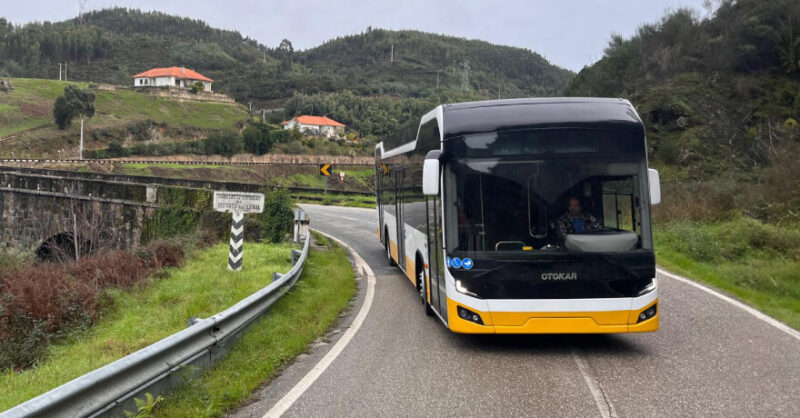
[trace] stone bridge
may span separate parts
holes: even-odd
[[[254,185],[181,181],[169,181],[172,179],[140,178],[54,170],[0,167],[0,247],[9,247],[24,251],[36,251],[39,256],[47,256],[48,247],[66,247],[75,246],[74,236],[82,247],[91,246],[102,240],[103,246],[113,248],[125,248],[137,246],[146,239],[144,235],[149,220],[153,218],[161,207],[171,207],[177,200],[183,209],[198,211],[211,211],[211,189],[221,190],[254,189]],[[166,184],[155,184],[161,180]]]

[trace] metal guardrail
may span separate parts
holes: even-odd
[[[0,414],[0,418],[23,417],[62,417],[122,415],[123,410],[136,411],[134,399],[143,397],[146,392],[156,395],[178,386],[204,368],[213,364],[227,353],[234,342],[248,326],[257,319],[294,285],[301,274],[309,251],[308,222],[304,221],[300,227],[299,238],[304,240],[302,251],[292,250],[293,267],[285,274],[274,273],[272,283],[227,309],[209,318],[190,321],[189,327],[131,354],[86,374],[8,410]],[[301,223],[298,216],[296,222]]]

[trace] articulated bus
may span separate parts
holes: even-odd
[[[454,333],[617,333],[654,331],[658,329],[657,288],[649,206],[661,201],[658,171],[648,168],[644,127],[631,103],[621,99],[568,98],[543,98],[476,102],[440,105],[376,146],[375,157],[378,233],[390,264],[397,264],[417,290],[426,312],[439,318]]]

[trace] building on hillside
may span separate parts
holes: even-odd
[[[328,138],[343,136],[346,125],[324,116],[319,116],[301,115],[293,118],[287,121],[281,122],[285,129],[297,129],[304,133],[324,136]]]
[[[134,80],[134,87],[154,87],[169,86],[190,89],[195,82],[201,82],[204,86],[203,90],[210,93],[213,80],[193,70],[182,67],[166,67],[164,68],[154,68],[149,70],[132,76]]]

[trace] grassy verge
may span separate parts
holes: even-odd
[[[352,267],[348,260],[344,249],[333,246],[329,241],[317,235],[317,242],[326,246],[322,251],[312,249],[302,276],[293,289],[288,293],[270,310],[269,314],[252,326],[236,344],[228,356],[214,367],[167,396],[154,410],[154,415],[176,417],[198,417],[219,416],[238,407],[260,386],[267,382],[334,324],[355,293]]]
[[[793,226],[780,227],[762,223],[756,220],[738,216],[717,222],[679,221],[655,225],[655,238],[657,262],[668,270],[708,284],[749,304],[769,315],[795,328],[800,330],[800,228]]]
[[[293,193],[292,196],[296,202],[303,203],[309,203],[325,205],[368,208],[375,208],[376,204],[374,196],[362,195],[340,195],[335,192],[328,193],[330,194],[316,193]]]
[[[0,412],[24,401],[159,340],[185,327],[190,316],[207,317],[224,309],[270,283],[272,271],[285,272],[290,268],[290,244],[246,244],[244,270],[237,273],[228,271],[226,265],[228,245],[224,243],[200,251],[181,268],[166,270],[166,277],[152,281],[149,285],[126,291],[111,291],[109,301],[114,305],[98,322],[88,329],[72,333],[62,340],[50,346],[38,365],[20,372],[9,370],[0,371]]]

